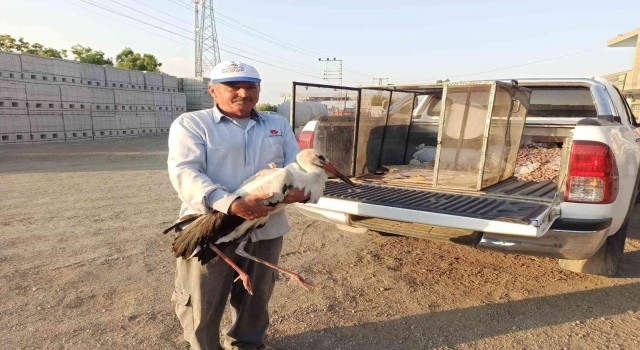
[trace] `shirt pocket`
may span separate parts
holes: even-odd
[[[223,166],[233,166],[244,163],[244,158],[245,150],[243,145],[238,145],[231,142],[226,145],[212,145],[208,150],[206,155],[208,162],[208,164],[214,166],[214,169]]]
[[[282,137],[269,137],[263,139],[261,146],[262,156],[266,161],[266,163],[274,163],[278,168],[284,167],[284,142]]]

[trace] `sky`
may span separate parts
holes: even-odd
[[[261,103],[280,103],[285,95],[291,94],[291,81],[331,84],[338,84],[337,80],[324,81],[323,76],[327,63],[318,59],[337,59],[343,62],[343,85],[350,86],[431,82],[441,79],[456,81],[487,79],[549,77],[593,77],[632,69],[634,48],[607,48],[606,42],[618,35],[640,28],[640,1],[519,1],[423,1],[389,0],[350,1],[346,0],[308,1],[254,0],[232,1],[213,0],[220,51],[222,60],[238,60],[254,65],[263,77]],[[3,14],[0,18],[0,32],[59,49],[79,44],[104,52],[112,58],[126,46],[137,52],[154,54],[162,64],[161,71],[180,77],[194,76],[193,2],[188,0],[0,0]],[[334,63],[330,63],[330,70],[338,69]]]

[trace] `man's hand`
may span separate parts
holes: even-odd
[[[282,202],[288,204],[305,201],[309,199],[309,195],[305,195],[304,190],[297,188],[290,188],[287,192]]]
[[[228,212],[230,214],[236,215],[248,220],[252,220],[267,216],[269,212],[275,209],[275,207],[265,206],[262,201],[269,198],[274,194],[270,193],[263,194],[251,195],[235,199],[230,206]]]

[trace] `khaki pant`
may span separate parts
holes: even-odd
[[[220,322],[229,296],[232,313],[232,324],[225,329],[225,347],[231,349],[253,349],[262,343],[269,323],[268,305],[278,273],[263,265],[235,254],[236,244],[230,244],[223,252],[249,274],[254,295],[248,295],[239,279],[236,283],[232,283],[238,274],[225,262],[219,258],[214,259],[203,267],[197,259],[177,259],[175,286],[172,300],[175,304],[175,311],[184,331],[184,337],[190,344],[193,349],[214,350],[221,349],[219,335]],[[277,264],[282,247],[283,237],[250,243],[246,247],[247,253]]]

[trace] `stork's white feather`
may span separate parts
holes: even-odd
[[[300,152],[297,158],[297,163],[293,163],[287,166],[293,177],[291,186],[296,188],[303,189],[306,195],[310,196],[310,201],[315,202],[322,196],[328,176],[324,170],[313,162],[318,154],[307,152]]]
[[[328,176],[324,169],[325,158],[318,152],[312,149],[300,151],[296,158],[296,163],[289,164],[284,168],[274,168],[262,170],[245,181],[234,193],[242,197],[253,194],[273,193],[273,196],[268,199],[265,204],[272,204],[281,202],[290,188],[300,188],[310,197],[310,201],[315,202],[322,196]],[[245,233],[254,229],[265,223],[271,215],[284,209],[287,205],[283,203],[277,205],[275,210],[271,211],[269,216],[253,220],[248,220],[237,227],[229,234],[217,240],[215,244],[232,241],[240,237]]]
[[[255,175],[249,178],[243,182],[239,189],[234,192],[236,194],[242,197],[252,194],[256,194],[273,193],[273,196],[267,200],[265,204],[279,203],[284,197],[286,190],[291,184],[293,176],[287,168],[273,168],[262,170]]]

